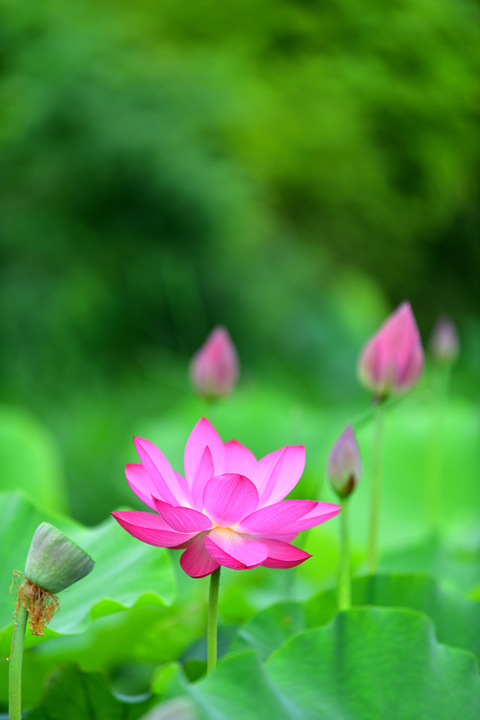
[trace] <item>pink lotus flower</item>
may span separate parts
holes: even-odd
[[[203,345],[193,356],[190,367],[191,382],[199,394],[209,398],[221,397],[229,393],[237,382],[239,371],[239,365],[238,354],[227,330],[221,326],[217,326],[211,332]]]
[[[410,304],[406,302],[400,305],[394,313],[390,315],[374,336],[368,341],[361,354],[359,362],[359,375],[362,383],[378,397],[383,398],[391,394],[396,394],[406,391],[416,384],[423,370],[424,356],[419,333]]]
[[[358,444],[355,434],[350,424],[344,431],[334,445],[328,459],[327,468],[327,475],[330,483],[334,491],[343,499],[347,498],[353,491],[360,481],[362,473],[362,466]]]
[[[185,478],[174,471],[162,453],[152,442],[138,438],[133,439],[142,463],[126,465],[126,479],[133,491],[153,512],[125,511],[112,513],[121,526],[136,538],[153,545],[185,550],[180,559],[181,567],[189,576],[199,578],[209,575],[221,565],[233,569],[249,569],[260,565],[271,568],[291,568],[312,556],[290,544],[300,531],[316,526],[335,516],[341,510],[338,505],[306,500],[282,500],[296,485],[304,469],[305,455],[304,446],[288,446],[274,452],[257,461],[252,452],[235,440],[224,443],[210,423],[203,417],[194,428],[186,444],[184,460]]]

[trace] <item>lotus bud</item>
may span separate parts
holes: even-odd
[[[346,499],[353,491],[360,481],[362,473],[362,466],[359,448],[355,434],[350,424],[344,431],[334,445],[329,456],[327,466],[327,475],[331,486],[338,496],[342,499]]]
[[[430,339],[430,347],[433,355],[436,360],[443,363],[450,364],[454,362],[457,358],[459,353],[459,339],[457,329],[453,321],[447,317],[438,318]]]
[[[239,361],[237,352],[228,332],[223,326],[217,326],[212,331],[201,348],[193,356],[190,367],[190,375],[192,383],[199,394],[209,399],[221,397],[229,393],[237,382],[239,371]]]
[[[419,333],[411,307],[408,302],[404,302],[387,319],[377,332],[367,343],[361,353],[358,366],[359,376],[362,384],[370,390],[380,399],[384,399],[390,395],[404,392],[412,388],[420,378],[424,363],[424,355]]]
[[[56,594],[69,587],[92,571],[95,564],[91,557],[75,543],[55,527],[47,522],[43,522],[39,525],[34,534],[25,565],[25,578],[50,593]]]

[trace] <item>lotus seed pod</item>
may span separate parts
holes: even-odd
[[[49,523],[43,522],[37,528],[34,534],[25,565],[25,577],[32,582],[51,593],[56,594],[69,587],[86,576],[93,570],[95,563],[88,554],[59,530]]]

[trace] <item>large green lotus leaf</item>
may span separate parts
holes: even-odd
[[[23,571],[28,550],[34,531],[40,522],[46,520],[56,525],[90,554],[97,563],[92,573],[60,595],[60,610],[51,623],[48,635],[80,632],[85,627],[90,619],[142,604],[171,604],[174,598],[175,586],[173,573],[167,552],[139,542],[122,530],[111,517],[97,527],[89,528],[80,525],[65,517],[48,515],[35,507],[29,500],[17,493],[0,493],[0,628],[11,625],[14,602],[8,591],[11,583],[13,570]]]
[[[380,575],[357,578],[352,582],[352,600],[354,605],[368,605],[410,608],[425,613],[434,623],[438,640],[445,644],[472,651],[480,661],[480,602],[472,602],[459,593],[443,587],[432,578],[418,575]],[[238,650],[253,646],[264,660],[288,637],[301,630],[326,625],[337,612],[337,591],[335,589],[319,593],[305,603],[295,602],[283,602],[266,609],[250,620],[239,629],[230,650]]]
[[[114,696],[109,688],[103,675],[99,672],[89,673],[82,673],[76,665],[69,663],[58,668],[48,680],[45,695],[40,704],[27,715],[28,720],[91,720],[136,720],[144,715],[151,706],[151,699],[141,699],[134,702],[131,698],[127,703]]]
[[[269,720],[273,717],[279,720],[382,720],[395,716],[395,720],[454,720],[477,720],[480,712],[480,678],[476,661],[471,653],[438,644],[432,623],[423,615],[412,610],[368,607],[341,613],[326,627],[312,629],[296,634],[276,651],[264,666],[255,651],[245,651],[232,654],[220,662],[215,673],[192,685],[183,684],[182,690],[195,701],[200,717],[218,720]],[[181,691],[178,686],[172,689],[173,693]]]
[[[63,511],[66,507],[66,492],[62,476],[60,456],[53,437],[35,418],[23,410],[9,407],[0,407],[0,491],[9,491],[20,490],[26,493],[45,509],[51,511]]]
[[[230,651],[234,652],[251,648],[255,649],[262,660],[266,660],[285,640],[298,632],[307,629],[304,603],[288,601],[278,603],[267,608],[259,613],[239,628],[231,644]]]

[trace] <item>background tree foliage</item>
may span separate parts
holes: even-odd
[[[170,407],[184,391],[187,360],[216,322],[226,323],[239,347],[247,377],[286,383],[296,396],[329,401],[359,396],[353,369],[360,344],[395,304],[408,297],[427,335],[438,313],[450,312],[460,324],[466,349],[463,362],[464,387],[473,390],[480,367],[478,165],[480,151],[478,121],[479,18],[476,4],[446,0],[405,0],[393,2],[338,0],[231,0],[225,4],[203,0],[187,7],[171,0],[83,3],[78,0],[27,5],[7,0],[0,11],[0,389],[4,400],[25,405],[46,420],[62,442],[70,463],[79,470],[80,446],[72,456],[67,449],[85,427],[102,439],[125,431],[113,419]]]

